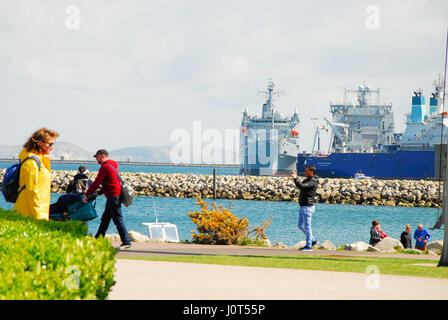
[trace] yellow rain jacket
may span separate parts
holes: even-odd
[[[41,164],[40,171],[37,162],[33,159],[29,159],[22,165],[20,170],[19,189],[20,191],[24,185],[26,187],[21,191],[13,208],[15,210],[26,216],[30,216],[36,219],[49,220],[49,211],[51,191],[51,167],[49,157],[31,152],[29,152],[25,149],[23,149],[18,156],[21,163],[26,157],[35,156],[39,158]]]

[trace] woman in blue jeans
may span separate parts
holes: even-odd
[[[312,232],[311,223],[312,215],[315,210],[314,203],[314,199],[318,185],[318,180],[315,174],[316,170],[314,166],[307,166],[305,169],[305,177],[307,178],[300,182],[296,172],[292,170],[291,176],[293,177],[295,185],[300,189],[299,202],[300,207],[299,216],[298,227],[306,236],[306,246],[300,249],[302,251],[312,251],[312,247],[317,243],[316,239],[313,237]]]

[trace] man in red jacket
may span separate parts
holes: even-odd
[[[121,204],[121,183],[118,176],[119,174],[117,162],[114,161],[108,158],[109,154],[106,149],[99,149],[94,156],[101,166],[96,178],[84,195],[84,202],[87,202],[87,197],[94,193],[101,184],[102,188],[97,194],[104,194],[107,200],[105,210],[102,216],[100,225],[96,235],[95,236],[97,239],[101,234],[104,238],[111,219],[114,223],[119,233],[122,243],[119,249],[125,249],[130,248],[131,244],[129,236],[123,218]]]

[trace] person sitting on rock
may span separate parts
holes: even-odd
[[[378,221],[377,220],[373,220],[372,222],[372,226],[370,232],[370,239],[369,244],[373,246],[375,246],[377,243],[381,241],[380,226]]]
[[[402,244],[405,249],[409,249],[412,248],[412,240],[411,231],[411,227],[408,223],[405,227],[406,228],[405,231],[402,232],[400,239]]]
[[[422,224],[418,224],[418,226],[414,233],[414,238],[416,241],[416,243],[415,248],[419,250],[426,251],[426,246],[431,237],[430,233],[424,228]]]

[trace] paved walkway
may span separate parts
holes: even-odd
[[[150,299],[173,300],[185,299],[200,300],[242,300],[263,299],[272,300],[283,299],[287,300],[324,299],[448,299],[448,279],[436,279],[417,277],[338,272],[231,266],[170,262],[129,260],[117,259],[115,276],[117,283],[112,289],[108,299]],[[266,255],[301,254],[297,250],[230,246],[210,246],[175,244],[146,244],[135,243],[130,250],[118,252],[117,258],[129,256],[146,255],[215,254],[257,255]],[[323,255],[378,256],[378,254],[341,251],[332,251],[316,250],[309,254]],[[435,265],[440,257],[425,255],[402,255],[392,254],[386,256],[433,259]]]
[[[332,256],[354,256],[377,257],[402,258],[433,260],[438,261],[440,256],[424,254],[389,254],[369,252],[360,252],[341,250],[315,250],[311,252],[301,252],[296,249],[288,248],[256,247],[241,246],[231,245],[232,246],[216,245],[184,244],[176,243],[133,243],[131,249],[120,251],[116,257],[137,256],[162,256],[185,255],[298,255],[302,254],[309,255]],[[115,241],[112,246],[117,247],[121,244]]]
[[[328,300],[357,299],[424,299],[448,299],[448,279],[436,279],[417,277],[363,274],[359,273],[337,272],[231,266],[170,262],[148,261],[117,259],[116,283],[108,299],[157,300],[273,300],[281,299],[290,300],[324,299]]]

